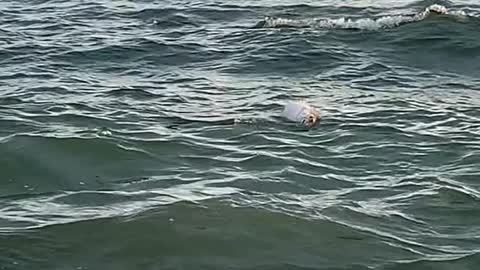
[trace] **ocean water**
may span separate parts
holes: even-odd
[[[480,269],[480,2],[472,0],[448,1],[378,0],[327,0],[323,1],[141,0],[5,0],[0,2],[0,269],[222,269],[241,270],[260,269],[415,270]],[[286,102],[306,100],[320,111],[322,120],[312,130],[302,130],[280,116]]]

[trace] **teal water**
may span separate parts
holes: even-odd
[[[9,0],[0,2],[0,269],[340,269],[345,270],[476,269],[480,268],[480,183],[480,91],[480,4],[476,1],[284,1],[149,1]],[[305,99],[321,112],[321,122],[312,130],[300,130],[280,116],[285,102]]]

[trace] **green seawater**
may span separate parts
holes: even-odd
[[[276,270],[280,269],[391,270],[475,270],[480,268],[480,32],[480,4],[476,1],[338,1],[205,1],[9,0],[0,2],[0,269],[76,270],[85,269],[183,269]],[[305,100],[321,112],[320,124],[310,130],[301,129],[280,116],[285,102]]]

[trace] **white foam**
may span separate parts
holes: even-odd
[[[326,28],[353,29],[366,30],[376,30],[396,27],[403,24],[415,22],[423,20],[433,13],[456,16],[468,16],[468,14],[463,11],[450,11],[444,6],[435,4],[428,7],[423,11],[414,15],[400,15],[384,16],[374,19],[368,18],[352,19],[348,18],[330,19],[314,19],[300,20],[266,17],[265,20],[264,27],[274,28],[279,27],[303,27]]]

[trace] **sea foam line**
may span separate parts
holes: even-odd
[[[314,19],[298,20],[282,18],[266,17],[260,27],[267,28],[294,27],[332,28],[345,29],[373,30],[393,28],[408,23],[417,22],[423,20],[433,13],[438,14],[458,16],[470,16],[463,11],[450,11],[444,6],[435,4],[428,7],[423,11],[414,15],[400,15],[384,16],[374,19],[369,18],[351,19],[347,18],[331,19]]]

